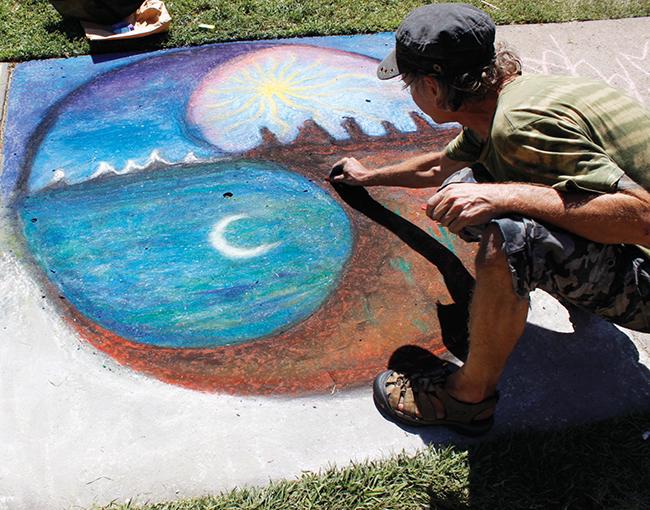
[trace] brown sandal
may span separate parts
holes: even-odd
[[[387,418],[400,423],[416,426],[424,426],[439,425],[448,426],[466,435],[480,435],[489,431],[494,421],[493,416],[479,418],[482,414],[494,409],[498,400],[498,393],[478,403],[468,403],[457,400],[445,390],[444,384],[449,372],[444,366],[434,371],[408,374],[389,370],[378,375],[374,381],[373,394],[377,407]],[[440,418],[436,415],[435,400],[440,402],[446,415]],[[401,403],[404,409],[398,409]]]

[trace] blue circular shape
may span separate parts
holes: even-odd
[[[310,316],[335,288],[354,243],[347,214],[327,193],[306,178],[268,162],[230,161],[105,178],[58,189],[43,190],[26,198],[20,210],[25,235],[38,263],[80,313],[115,333],[133,341],[164,347],[209,347],[241,343],[276,333]]]

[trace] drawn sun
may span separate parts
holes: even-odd
[[[236,59],[208,74],[194,92],[189,102],[188,121],[197,127],[207,141],[224,150],[235,152],[249,150],[259,145],[262,140],[260,128],[268,128],[282,144],[291,143],[306,120],[312,120],[338,139],[346,138],[349,134],[342,128],[342,121],[347,118],[357,118],[366,134],[380,136],[386,133],[382,122],[389,117],[400,131],[414,131],[416,127],[404,106],[406,95],[398,82],[382,83],[374,77],[375,59],[338,50],[296,45],[263,49]]]

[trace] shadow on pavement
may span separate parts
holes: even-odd
[[[421,437],[429,445],[452,444],[468,452],[469,476],[469,505],[455,494],[441,494],[430,491],[430,509],[500,509],[593,508],[650,509],[650,439],[643,435],[650,432],[650,370],[640,363],[637,349],[628,336],[612,325],[587,313],[573,311],[572,317],[575,333],[561,333],[530,324],[510,359],[499,388],[501,394],[494,429],[480,438],[467,438],[445,428],[402,428]],[[431,353],[415,352],[411,362],[417,365],[440,362]]]
[[[408,246],[437,267],[440,272],[452,298],[455,302],[466,306],[469,301],[474,280],[459,258],[431,236],[417,226],[386,208],[374,199],[364,188],[332,183],[332,186],[344,202],[373,221],[390,231]]]
[[[475,439],[468,439],[442,427],[421,428],[401,427],[408,431],[420,435],[426,444],[452,443],[462,445],[490,440],[504,433],[528,430],[537,431],[556,430],[638,412],[650,412],[650,372],[639,360],[639,353],[629,338],[612,324],[585,312],[570,310],[575,332],[562,333],[529,324],[510,359],[499,386],[501,397],[495,418],[495,425],[488,435]],[[455,356],[464,360],[467,350],[467,306],[474,280],[458,258],[421,229],[385,208],[370,196],[364,188],[333,184],[334,189],[347,204],[389,230],[439,269],[455,303],[450,305],[439,305],[438,314],[444,343]],[[435,363],[437,358],[421,349],[405,346],[395,353],[399,362],[424,366]],[[395,355],[390,362],[395,364]]]
[[[638,349],[627,336],[613,325],[587,313],[573,311],[572,316],[575,333],[562,333],[529,324],[511,357],[499,385],[500,399],[495,418],[495,425],[489,433],[479,438],[466,438],[442,427],[417,428],[413,427],[401,427],[410,432],[418,434],[426,444],[445,444],[470,445],[494,439],[504,434],[525,431],[555,431],[637,413],[650,413],[650,370],[639,362]],[[422,353],[417,354],[420,363],[428,357]]]

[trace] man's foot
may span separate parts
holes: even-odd
[[[477,403],[462,402],[451,396],[445,388],[445,381],[450,372],[442,367],[433,371],[408,374],[389,370],[378,375],[374,381],[373,394],[376,405],[385,416],[399,423],[417,426],[441,425],[450,427],[464,434],[471,435],[479,435],[488,432],[493,424],[493,414],[498,398],[498,393]]]

